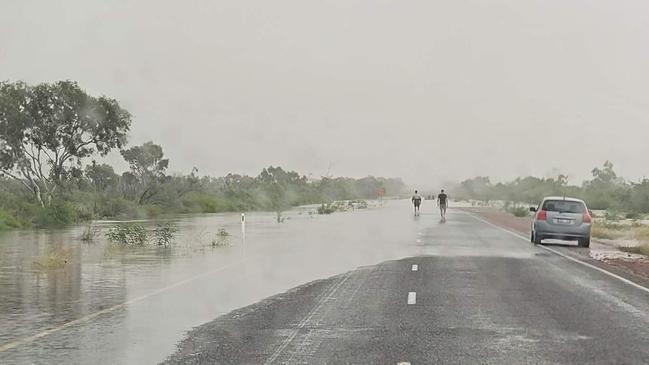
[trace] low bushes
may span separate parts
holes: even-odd
[[[217,232],[211,243],[212,247],[220,247],[229,246],[230,244],[230,233],[225,230],[226,229],[220,228]]]
[[[11,213],[4,210],[0,210],[0,230],[2,230],[20,228],[24,225],[21,221],[12,214]]]
[[[106,233],[107,239],[112,242],[125,245],[134,246],[144,245],[148,240],[148,235],[144,226],[137,224],[121,224],[110,228]]]
[[[106,238],[111,242],[127,246],[142,246],[148,243],[152,243],[158,246],[168,247],[172,245],[175,238],[175,235],[178,230],[176,226],[172,223],[158,224],[152,232],[148,232],[144,226],[140,224],[128,223],[130,224],[121,224],[111,227],[106,233]]]
[[[174,240],[175,234],[178,230],[174,224],[170,223],[163,224],[158,224],[155,230],[153,235],[155,242],[158,246],[162,246],[166,247],[171,245]]]
[[[77,222],[79,218],[79,213],[76,207],[71,202],[55,201],[51,205],[39,210],[34,220],[34,223],[39,226],[46,226],[65,225]]]

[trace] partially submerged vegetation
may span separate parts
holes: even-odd
[[[219,228],[215,236],[212,240],[211,245],[213,247],[222,247],[229,246],[230,244],[230,238],[231,236],[229,232],[223,228]]]
[[[119,224],[112,227],[106,232],[106,238],[111,242],[126,246],[142,246],[148,243],[152,243],[157,246],[168,247],[172,245],[175,239],[175,235],[178,230],[176,224],[170,223],[158,224],[152,232],[148,232],[144,226],[140,224],[128,223],[126,224]]]
[[[128,246],[140,246],[146,244],[148,240],[148,235],[146,230],[143,225],[137,224],[119,224],[109,229],[106,233],[106,238],[111,242]]]
[[[165,223],[163,224],[158,224],[154,231],[153,237],[156,245],[166,247],[170,246],[173,242],[175,238],[175,235],[178,230],[177,226],[172,223]]]
[[[366,200],[358,200],[340,201],[336,201],[328,203],[322,203],[316,210],[317,214],[324,215],[331,214],[338,211],[343,211],[359,209],[368,209],[368,204]]]
[[[100,231],[100,229],[96,227],[91,223],[90,223],[85,226],[83,232],[82,230],[81,240],[86,242],[90,242],[94,241],[94,240]]]

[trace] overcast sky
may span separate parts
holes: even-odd
[[[433,1],[427,0],[253,1],[69,0],[63,1],[1,0],[0,5],[0,80],[24,80],[31,83],[64,79],[77,80],[89,93],[113,96],[134,115],[130,143],[137,144],[150,140],[160,143],[171,160],[171,170],[187,172],[195,165],[202,174],[221,175],[231,172],[254,174],[267,165],[278,165],[309,174],[400,176],[412,185],[433,186],[441,181],[485,174],[499,180],[526,174],[549,176],[563,171],[576,183],[588,176],[591,168],[610,158],[621,175],[635,179],[649,174],[649,2],[597,0],[569,1]]]

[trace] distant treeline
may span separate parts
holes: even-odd
[[[580,198],[586,201],[590,209],[605,210],[614,210],[626,212],[649,213],[649,179],[643,179],[638,182],[627,181],[616,174],[612,162],[606,161],[602,167],[597,167],[592,170],[592,179],[584,182],[581,186],[572,185],[568,184],[567,176],[561,175],[555,178],[522,177],[509,182],[492,184],[488,177],[477,177],[463,181],[455,189],[454,197],[462,199],[474,199],[486,201],[497,200],[534,204],[538,203],[545,196],[567,196]]]
[[[280,212],[293,206],[314,203],[324,203],[336,200],[375,198],[380,190],[388,195],[402,194],[406,188],[402,180],[370,177],[360,179],[324,177],[311,179],[296,172],[272,166],[264,169],[255,177],[233,174],[222,177],[199,176],[195,168],[187,175],[167,173],[168,161],[161,146],[150,141],[138,146],[127,147],[127,138],[131,123],[131,115],[112,98],[90,96],[73,81],[29,85],[22,82],[0,82],[0,208],[0,229],[44,225],[64,224],[96,218],[133,218],[152,217],[168,213],[208,213],[234,211],[269,210]],[[130,169],[126,172],[117,175],[112,166],[95,162],[97,157],[104,156],[113,149],[119,150]]]

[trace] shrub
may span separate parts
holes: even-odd
[[[139,206],[135,202],[131,201],[121,198],[114,198],[106,201],[103,205],[100,211],[100,215],[103,217],[123,217],[134,218],[142,216],[139,212]]]
[[[163,208],[158,205],[147,205],[144,207],[145,211],[145,216],[148,218],[154,218],[159,217],[163,212]]]
[[[154,232],[155,243],[159,246],[163,246],[166,247],[170,246],[173,242],[175,234],[178,230],[176,226],[172,223],[166,223],[164,224],[158,224]]]
[[[148,241],[148,237],[147,233],[145,229],[142,225],[136,224],[121,224],[110,228],[106,234],[107,239],[112,242],[131,246],[140,245],[144,245]]]
[[[519,217],[525,217],[529,215],[529,209],[523,206],[515,206],[517,207],[510,208],[510,211],[514,216]]]
[[[366,209],[368,208],[368,204],[367,201],[363,200],[353,200],[348,202],[348,205],[354,209]]]
[[[281,211],[277,211],[276,214],[276,219],[277,223],[283,223],[285,221],[286,217],[283,216]]]
[[[317,213],[321,215],[327,214],[331,214],[335,212],[337,210],[337,206],[332,203],[324,203],[319,207],[317,209]]]
[[[219,228],[217,232],[215,237],[212,241],[211,245],[213,246],[211,247],[220,247],[227,246],[231,243],[229,242],[231,234],[224,229],[225,228]]]
[[[0,230],[19,228],[23,226],[23,225],[15,216],[8,212],[4,210],[0,210]]]
[[[36,217],[35,222],[38,226],[43,226],[64,225],[73,223],[78,220],[78,212],[72,204],[68,202],[55,201],[51,205],[41,209]]]
[[[524,206],[513,204],[511,202],[507,201],[504,206],[505,211],[517,217],[525,217],[529,215],[529,208],[528,208]]]
[[[100,229],[96,227],[91,224],[87,224],[84,228],[83,232],[81,237],[82,241],[87,241],[85,242],[93,241],[97,234],[99,233]]]

